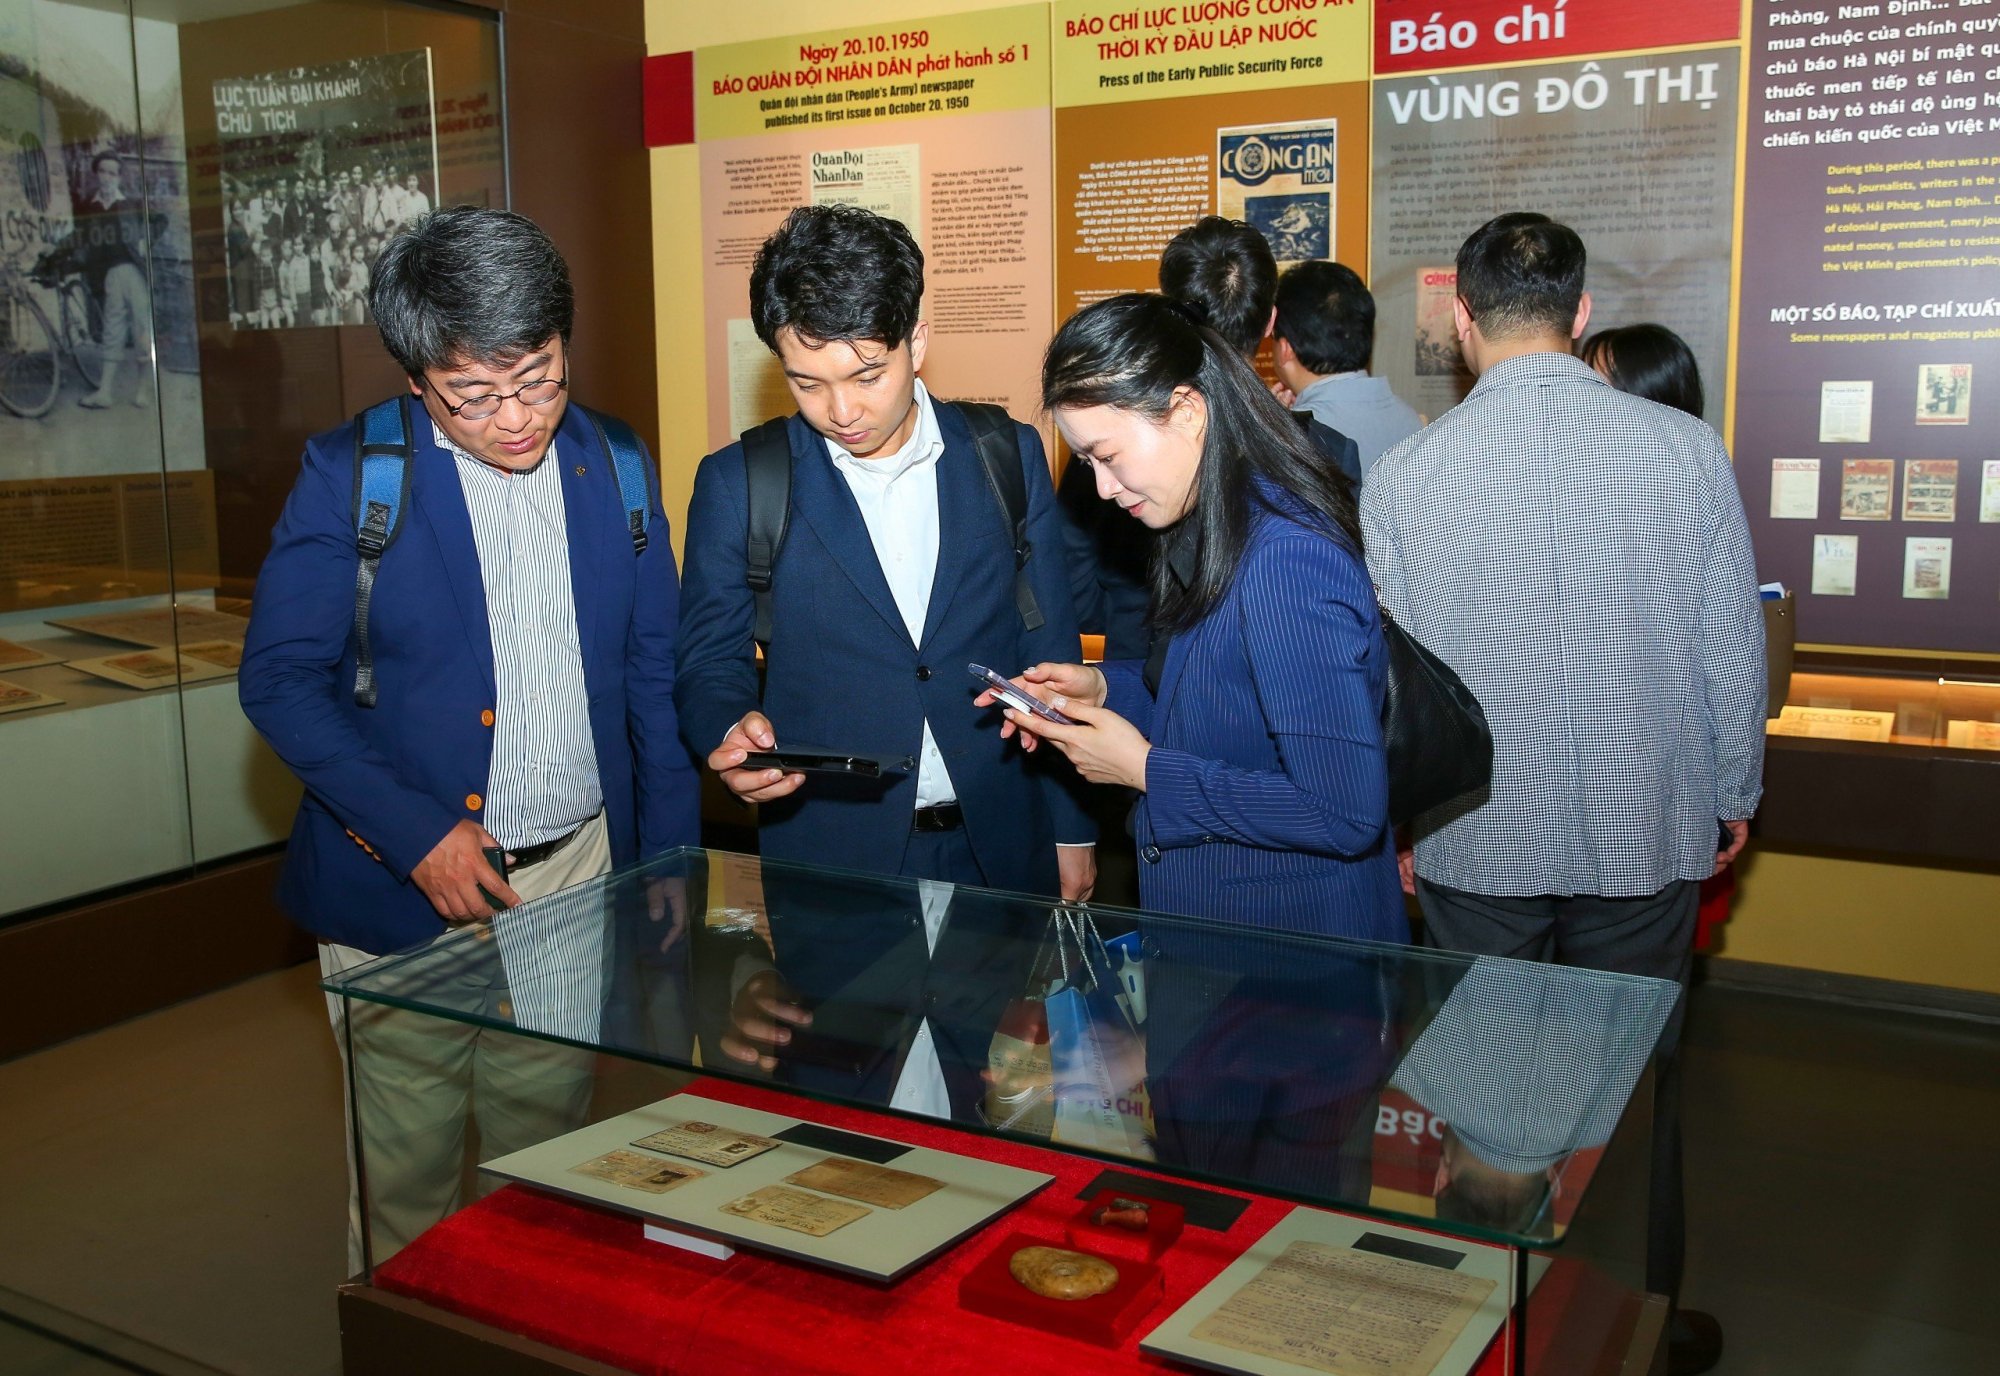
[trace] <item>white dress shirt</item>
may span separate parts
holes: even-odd
[[[453,454],[472,525],[487,607],[496,696],[484,825],[497,840],[509,847],[534,845],[564,835],[602,810],[603,798],[591,730],[569,558],[565,502],[554,443],[534,471],[506,473],[460,450],[433,422],[433,435],[439,447]]]
[[[892,1093],[890,1108],[949,1121],[953,1115],[929,1017],[923,1018]],[[941,881],[918,880],[922,921],[929,951],[933,954],[955,886]]]
[[[831,461],[849,488],[860,511],[878,561],[914,646],[921,643],[939,555],[940,536],[936,466],[945,448],[933,403],[920,379],[915,384],[916,425],[909,440],[894,454],[876,459],[856,459],[831,440],[824,440]],[[923,723],[915,806],[921,808],[956,801],[955,791],[927,720]]]

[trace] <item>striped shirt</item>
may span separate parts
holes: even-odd
[[[525,473],[505,473],[460,450],[433,422],[435,442],[454,455],[473,530],[487,606],[496,690],[495,719],[483,822],[501,844],[520,848],[560,837],[595,815],[604,805],[591,731],[568,549],[565,504],[554,443],[537,468]]]
[[[496,942],[464,945],[460,948],[490,981],[493,946],[497,946],[503,986],[508,992],[508,1002],[501,1012],[519,1029],[594,1044],[603,1040],[608,979],[607,961],[613,946],[611,927],[615,901],[643,889],[644,879],[600,877],[551,893],[515,909],[495,914],[490,926]]]
[[[1760,799],[1766,684],[1762,615],[1748,528],[1726,450],[1713,430],[1694,416],[1617,391],[1584,364],[1565,354],[1534,352],[1489,368],[1461,405],[1387,453],[1370,473],[1360,499],[1368,562],[1383,604],[1405,629],[1455,670],[1484,706],[1495,739],[1491,797],[1466,811],[1439,811],[1417,821],[1416,871],[1431,882],[1478,895],[1639,897],[1713,872],[1718,819],[1748,819]]]
[[[1389,1083],[1450,1124],[1459,1139],[1489,1166],[1516,1174],[1542,1170],[1576,1150],[1607,1144],[1654,1050],[1680,991],[1669,981],[1562,966],[1479,957],[1453,989],[1390,1079]]]

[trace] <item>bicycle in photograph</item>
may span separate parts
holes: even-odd
[[[103,305],[78,270],[66,244],[45,251],[25,274],[11,264],[0,263],[7,298],[6,345],[0,352],[0,405],[29,419],[47,413],[60,390],[62,357],[67,357],[86,389],[96,390],[104,379]],[[31,281],[56,296],[57,321],[51,321],[47,310],[28,285]],[[53,348],[53,358],[44,351]]]
[[[11,262],[0,261],[0,405],[23,419],[44,416],[53,405],[61,387],[61,341],[29,283],[29,277]]]
[[[93,292],[82,276],[53,252],[45,255],[33,274],[35,280],[58,293],[60,327],[58,342],[86,387],[95,391],[103,381],[103,307],[97,294]]]

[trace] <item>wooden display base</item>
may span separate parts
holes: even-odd
[[[439,1376],[629,1376],[619,1369],[514,1335],[415,1300],[389,1294],[357,1279],[337,1287],[343,1376],[406,1376],[411,1370]],[[1661,1296],[1636,1297],[1632,1324],[1621,1341],[1609,1343],[1588,1365],[1575,1368],[1592,1376],[1665,1376],[1667,1303]]]

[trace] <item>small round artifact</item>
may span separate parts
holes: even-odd
[[[1108,1292],[1118,1283],[1117,1267],[1099,1258],[1070,1250],[1044,1246],[1029,1246],[1016,1251],[1009,1262],[1009,1270],[1014,1279],[1031,1292],[1044,1297],[1065,1300],[1083,1299]]]

